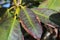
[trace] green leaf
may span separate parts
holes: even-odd
[[[52,9],[58,11],[60,11],[60,0],[46,0],[46,1],[42,3],[39,7],[40,8],[45,8]]]
[[[0,40],[13,40],[15,38],[15,40],[19,39],[19,40],[22,40],[22,34],[21,34],[21,31],[19,27],[21,26],[19,25],[18,21],[16,20],[16,18],[13,18],[13,17],[12,18],[10,14],[8,15],[9,18],[2,22],[0,25]],[[16,32],[19,32],[16,34]],[[17,37],[15,38],[15,36]],[[16,29],[15,29],[16,28]],[[19,29],[18,29],[19,28]],[[16,34],[16,35],[15,34]],[[18,36],[19,35],[19,36]],[[17,38],[18,37],[18,38]]]
[[[20,25],[17,21],[15,24],[15,26],[12,31],[11,35],[9,39],[12,40],[24,40],[24,38],[21,31]]]
[[[37,39],[41,38],[42,32],[42,27],[40,23],[37,19],[37,17],[30,9],[26,8],[27,9],[23,8],[22,9],[22,10],[20,14],[21,23],[24,29],[31,35],[35,38]]]
[[[57,26],[55,27],[59,27],[60,25],[60,21],[58,20],[60,20],[59,16],[60,18],[60,13],[57,13],[57,12],[53,10],[48,9],[44,8],[46,9],[43,9],[36,8],[31,10],[36,14],[37,15],[38,15],[41,21],[42,22],[46,24],[51,24]]]

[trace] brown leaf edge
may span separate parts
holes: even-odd
[[[22,26],[28,34],[29,34],[34,38],[38,40],[40,40],[40,38],[34,36],[32,33],[26,26],[22,20],[23,19],[19,19],[19,23],[20,22]],[[36,14],[36,18],[37,22],[41,25],[41,21],[40,21],[38,16]]]

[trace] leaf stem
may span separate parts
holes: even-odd
[[[22,0],[20,0],[20,4],[22,4]]]
[[[17,6],[17,4],[16,0],[13,0],[14,5]]]

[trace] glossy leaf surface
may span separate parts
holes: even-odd
[[[38,8],[34,8],[36,9],[32,9],[34,13],[38,15],[41,21],[46,24],[52,24],[56,26],[59,25],[60,27],[60,21],[58,20],[60,20],[59,16],[60,18],[60,13],[57,12],[53,10],[48,9],[44,8],[46,9],[40,8],[42,9]]]
[[[0,40],[14,40],[12,39],[17,40],[23,40],[22,37],[20,26],[17,20],[14,18],[9,14],[7,19],[6,19],[2,22],[0,24]],[[18,30],[18,28],[19,28],[19,29]]]
[[[37,17],[31,10],[27,8],[28,9],[22,9],[21,13],[20,14],[20,19],[22,20],[20,20],[23,27],[27,32],[35,38],[37,39],[41,38],[42,32],[42,27],[40,23],[37,18]]]
[[[14,29],[13,27],[12,33],[10,37],[10,40],[24,40],[24,38],[21,31],[20,24],[16,22]]]

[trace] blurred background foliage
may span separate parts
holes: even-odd
[[[58,31],[60,32],[59,28],[60,29],[59,25],[60,27],[60,20],[59,22],[60,18],[59,19],[60,15],[59,12],[60,14],[59,10],[60,12],[60,3],[59,5],[60,1],[60,0],[0,0],[0,40],[58,40],[58,36],[55,35],[59,35],[58,34],[57,30]],[[54,26],[55,27],[51,27],[50,25],[47,26],[48,23]],[[52,34],[51,32],[52,30]],[[20,3],[22,4],[19,4]],[[54,37],[55,36],[57,37]]]

